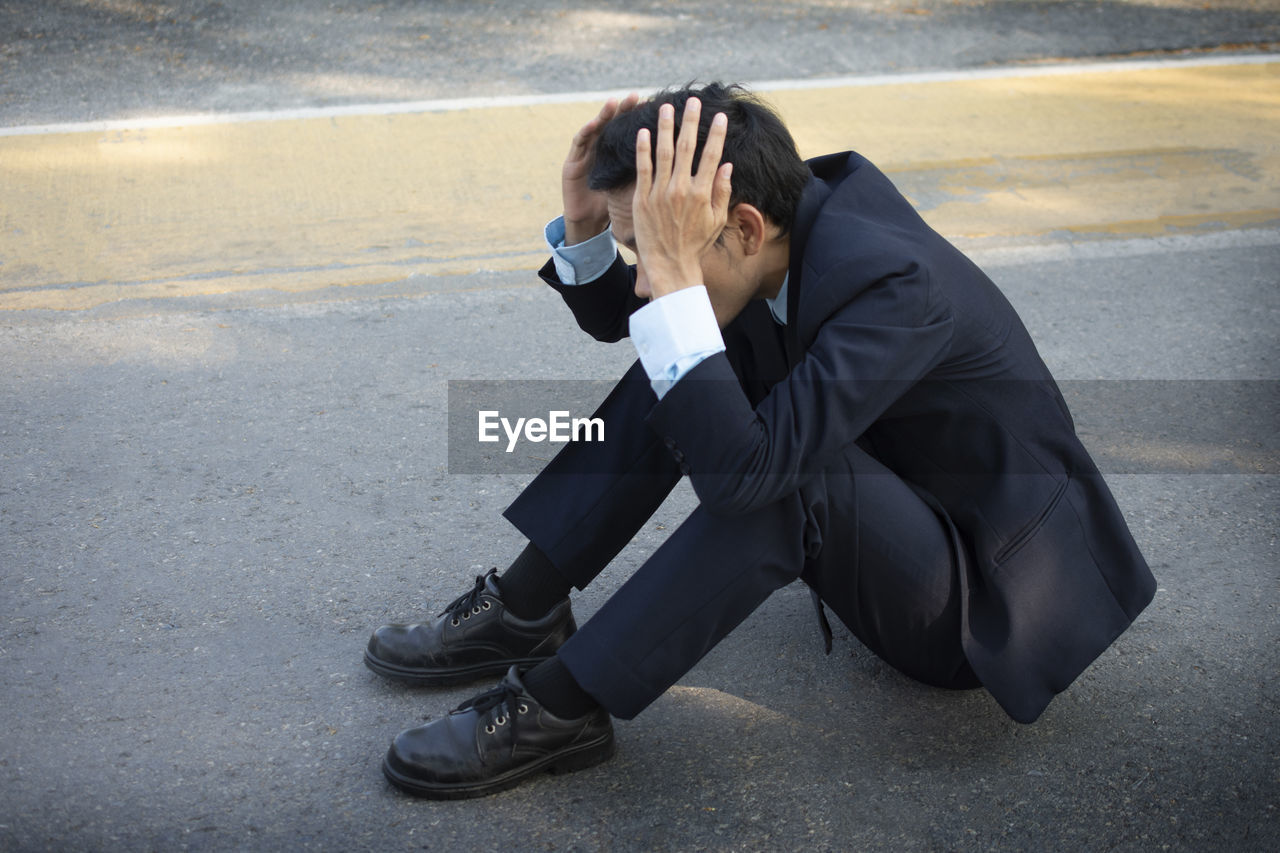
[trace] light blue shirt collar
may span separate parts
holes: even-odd
[[[770,299],[766,299],[768,306],[775,320],[780,324],[785,326],[787,323],[787,295],[789,276],[789,271],[776,297]]]

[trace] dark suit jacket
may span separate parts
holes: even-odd
[[[1067,406],[1017,314],[988,277],[926,224],[880,171],[854,152],[816,158],[791,236],[787,339],[790,373],[753,406],[721,353],[701,363],[655,405],[648,422],[681,457],[703,506],[720,514],[743,513],[802,488],[805,482],[855,442],[908,482],[949,524],[963,555],[964,650],[978,677],[1012,718],[1028,723],[1127,627],[1152,598],[1156,584],[1110,492],[1076,434]],[[625,336],[628,316],[642,304],[630,290],[633,275],[619,259],[606,276],[588,286],[560,287],[549,264],[542,275],[561,291],[583,328],[604,341]]]

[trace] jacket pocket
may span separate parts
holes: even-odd
[[[1056,508],[1064,495],[1070,480],[1070,475],[1064,475],[1061,483],[1058,484],[1050,498],[1035,518],[1016,533],[993,555],[993,562],[997,567],[1015,555],[1044,525],[1046,521]]]

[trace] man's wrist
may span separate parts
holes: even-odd
[[[679,293],[651,301],[631,314],[628,324],[631,338],[656,394],[661,398],[668,389],[704,358],[724,350],[725,346],[705,287],[682,288]]]
[[[681,290],[705,285],[700,264],[681,264],[673,262],[662,262],[652,265],[645,259],[644,267],[654,299]]]
[[[584,242],[602,233],[609,228],[609,219],[570,220],[566,215],[564,221],[565,234],[564,245],[569,246]]]
[[[544,238],[551,253],[557,276],[562,284],[570,286],[589,283],[603,276],[614,263],[617,256],[617,247],[612,234],[607,228],[590,238],[573,245],[567,245],[565,237],[565,225],[563,216],[559,216],[547,223],[544,229]]]

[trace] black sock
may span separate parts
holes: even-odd
[[[503,601],[509,611],[520,619],[531,620],[540,618],[569,595],[571,585],[551,562],[531,541],[507,570],[497,578]]]
[[[529,694],[555,716],[565,719],[575,719],[586,715],[598,707],[598,703],[582,689],[557,656],[553,656],[524,673],[522,680]]]

